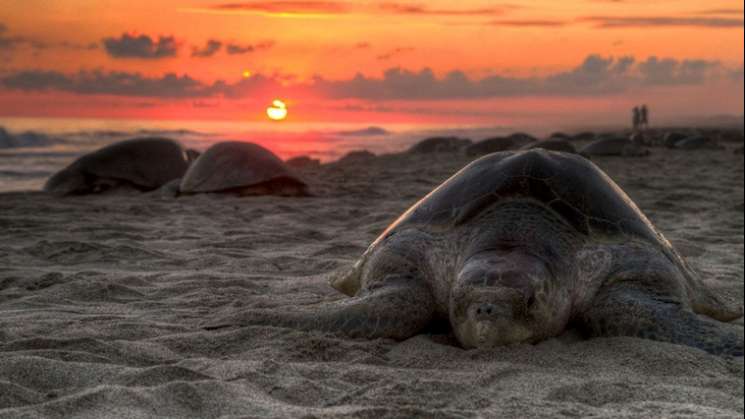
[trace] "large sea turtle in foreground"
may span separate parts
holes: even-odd
[[[261,195],[301,196],[308,195],[307,184],[302,180],[278,157],[270,151],[254,143],[235,141],[219,142],[207,149],[192,165],[182,179],[179,188],[179,193],[184,194],[207,193],[228,193],[242,196]]]
[[[148,191],[156,189],[167,183],[183,176],[189,165],[191,158],[195,156],[194,151],[184,149],[178,142],[165,138],[148,137],[126,140],[109,145],[81,157],[51,177],[44,186],[45,191],[59,196],[98,193],[121,189],[133,189],[141,191]]]
[[[404,213],[368,249],[349,273],[332,280],[332,285],[352,298],[288,311],[251,310],[211,320],[206,329],[259,324],[339,332],[353,337],[406,339],[424,330],[433,320],[448,319],[457,340],[466,348],[537,342],[559,335],[572,324],[594,336],[633,336],[692,346],[716,354],[742,356],[743,341],[735,326],[718,322],[739,318],[742,312],[711,292],[630,199],[607,175],[589,161],[577,155],[539,150],[490,154],[468,165]]]

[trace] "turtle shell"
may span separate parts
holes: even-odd
[[[383,233],[376,242],[380,241],[397,230],[413,226],[424,230],[445,231],[468,222],[480,213],[503,200],[526,199],[537,201],[553,210],[575,229],[584,235],[623,236],[635,236],[651,242],[660,242],[666,249],[670,246],[633,202],[606,174],[590,161],[577,155],[540,150],[496,153],[478,159],[457,173],[407,211]]]
[[[182,146],[176,141],[165,138],[148,138],[131,139],[112,144],[81,157],[49,179],[43,189],[48,192],[63,195],[88,192],[90,179],[103,178],[125,181],[143,190],[152,190],[184,175],[189,165],[188,158]]]
[[[276,180],[285,180],[305,185],[288,167],[282,160],[270,151],[254,143],[232,141],[218,143],[210,147],[193,163],[182,180],[180,188],[181,192],[188,193],[219,192],[248,187]]]
[[[580,151],[583,155],[592,156],[619,156],[630,155],[635,156],[648,154],[641,147],[629,139],[622,137],[611,137],[593,142],[582,148]]]
[[[532,142],[524,137],[514,136],[508,137],[495,137],[486,139],[471,145],[466,150],[466,154],[470,156],[478,156],[492,153],[519,149],[520,148]]]
[[[577,154],[576,148],[572,144],[565,140],[561,139],[556,139],[554,138],[533,143],[527,144],[520,149],[525,150],[540,149],[564,152]]]

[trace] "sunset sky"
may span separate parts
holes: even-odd
[[[500,123],[542,115],[575,118],[580,114],[610,121],[627,120],[626,109],[639,102],[649,103],[662,118],[743,113],[743,2],[728,0],[540,0],[500,2],[482,0],[372,1],[315,1],[55,0],[0,0],[0,116],[264,120],[266,107],[276,98],[286,101],[291,121]]]

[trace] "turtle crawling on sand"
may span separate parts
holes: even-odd
[[[651,152],[630,139],[623,137],[612,137],[610,138],[601,139],[593,142],[580,149],[580,153],[589,156],[616,156],[633,157],[648,156]]]
[[[216,143],[200,155],[186,173],[181,181],[178,193],[185,194],[208,193],[225,193],[243,196],[264,195],[297,196],[308,196],[307,184],[296,175],[290,169],[280,158],[270,151],[254,143],[234,141]]]
[[[181,177],[186,172],[191,160],[197,153],[191,150],[186,150],[176,141],[165,138],[136,138],[115,143],[83,156],[50,178],[43,187],[46,192],[59,196],[98,193],[124,189],[150,191]]]
[[[576,147],[569,142],[561,139],[551,138],[551,139],[540,141],[533,143],[527,144],[520,148],[520,150],[529,150],[538,149],[554,151],[577,154],[578,153]]]
[[[741,317],[742,309],[730,306],[710,291],[623,191],[594,164],[579,156],[540,150],[490,154],[470,164],[409,209],[372,244],[350,272],[331,281],[333,286],[352,298],[284,312],[252,310],[210,322],[209,329],[241,325],[269,325],[338,332],[354,337],[406,339],[424,330],[433,320],[448,319],[457,340],[466,348],[482,348],[521,343],[535,343],[559,335],[570,325],[580,327],[590,336],[633,336],[692,346],[716,354],[742,356],[743,336],[723,323]]]

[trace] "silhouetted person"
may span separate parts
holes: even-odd
[[[641,111],[639,107],[635,106],[632,111],[632,116],[633,130],[636,131],[638,130],[641,122]]]
[[[647,106],[643,104],[640,110],[640,126],[645,129],[649,128],[649,111]]]

